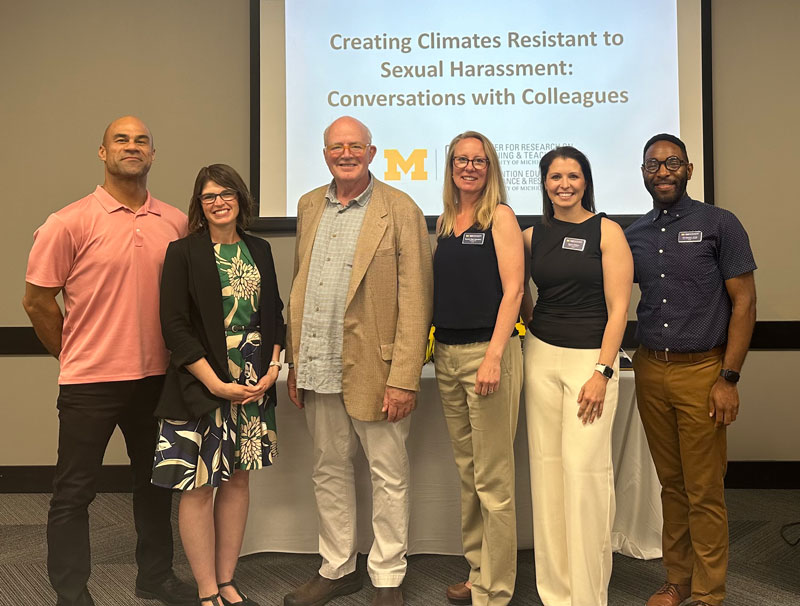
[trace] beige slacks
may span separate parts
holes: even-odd
[[[579,390],[592,375],[600,349],[572,349],[550,345],[529,334],[525,340],[525,399],[529,445],[537,589],[544,606],[605,606],[612,565],[611,530],[615,513],[615,500],[611,440],[613,424],[618,400],[618,360],[614,365],[614,375],[607,384],[602,416],[591,424],[583,424],[577,415]]]
[[[522,356],[519,338],[513,336],[507,345],[501,361],[501,376],[498,391],[486,396],[477,395],[474,390],[476,373],[488,346],[488,342],[462,345],[447,345],[436,342],[435,365],[438,385],[461,483],[462,533],[463,550],[470,567],[469,579],[472,584],[472,602],[474,606],[506,606],[513,595],[516,575],[517,549],[514,478],[515,472],[513,444],[517,426],[522,378]]]
[[[319,547],[322,563],[319,572],[322,577],[336,579],[355,571],[357,554],[356,501],[353,461],[359,439],[369,464],[372,486],[372,526],[374,538],[368,558],[368,572],[374,587],[395,587],[402,583],[407,567],[406,556],[408,541],[409,505],[409,462],[406,446],[410,425],[410,416],[394,423],[383,421],[366,422],[353,419],[346,413],[342,393],[322,394],[306,390],[304,399],[306,419],[314,446],[314,465],[312,475],[318,511],[319,529]]]

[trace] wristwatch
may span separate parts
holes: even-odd
[[[736,384],[740,379],[740,373],[733,370],[723,368],[720,372],[720,376],[727,381]]]
[[[595,365],[595,370],[599,372],[608,379],[610,379],[613,377],[614,371],[612,367],[599,363]]]

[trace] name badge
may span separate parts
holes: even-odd
[[[568,250],[583,251],[585,248],[586,240],[584,239],[565,237],[563,241],[562,248]]]
[[[485,233],[464,233],[462,236],[462,244],[467,245],[483,245],[485,238]]]
[[[678,233],[678,243],[683,243],[702,242],[702,231],[682,231]]]

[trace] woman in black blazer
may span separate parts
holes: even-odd
[[[198,586],[201,606],[258,605],[239,591],[232,578],[241,548],[249,502],[248,471],[270,465],[277,454],[275,418],[275,383],[281,366],[279,358],[285,337],[281,303],[269,243],[243,232],[249,221],[253,201],[241,177],[229,165],[215,164],[199,170],[189,208],[189,236],[168,245],[161,282],[161,328],[171,359],[156,416],[161,418],[152,482],[158,485],[183,491],[179,509],[180,536]]]

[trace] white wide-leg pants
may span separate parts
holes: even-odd
[[[544,606],[606,606],[608,585],[612,566],[611,529],[615,513],[615,500],[611,440],[613,423],[618,399],[618,360],[614,365],[614,376],[607,384],[602,416],[591,424],[583,424],[577,415],[579,390],[591,376],[598,359],[599,349],[571,349],[550,345],[529,334],[524,343],[524,387],[529,445],[537,589]]]

